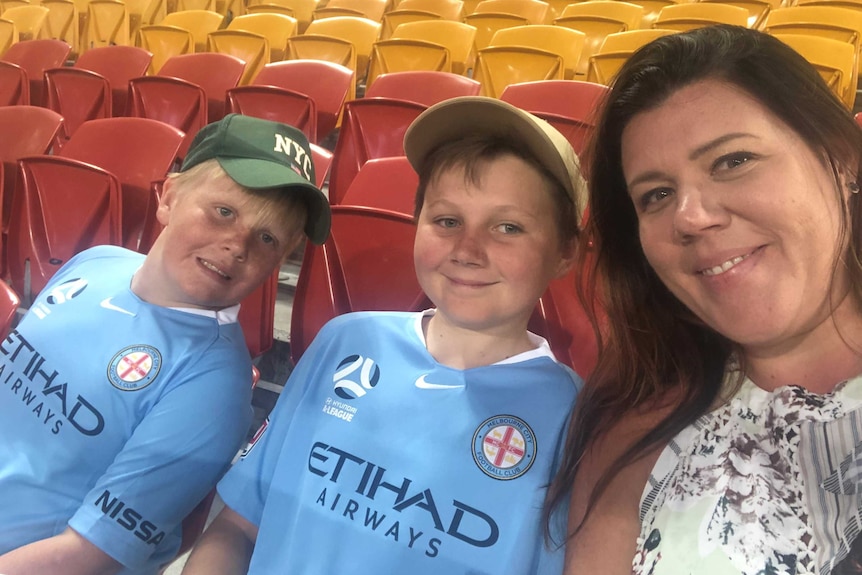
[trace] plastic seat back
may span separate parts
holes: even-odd
[[[366,92],[365,97],[381,97],[392,98],[416,102],[429,107],[437,103],[454,97],[478,95],[481,88],[480,83],[470,78],[452,73],[421,71],[406,71],[379,75]]]
[[[196,84],[178,78],[163,76],[148,76],[133,79],[130,83],[130,97],[129,116],[157,120],[180,130],[186,135],[178,152],[179,157],[184,158],[194,137],[201,128],[207,124],[208,102],[204,90]]]
[[[292,90],[265,85],[248,85],[234,88],[227,91],[226,113],[235,113],[262,118],[291,125],[302,131],[310,142],[317,143],[317,112],[314,100],[306,95]]]
[[[321,35],[333,37],[350,42],[354,46],[356,61],[355,69],[357,82],[364,80],[366,75],[373,44],[377,41],[380,32],[381,24],[377,21],[359,17],[342,16],[313,21],[306,31],[306,35]]]
[[[336,145],[329,189],[330,204],[340,204],[343,196],[362,165],[371,159],[404,155],[403,140],[407,128],[427,107],[414,102],[385,98],[366,98],[345,103],[343,122]]]
[[[224,16],[215,11],[203,9],[191,9],[170,13],[158,24],[166,26],[175,26],[189,31],[194,39],[195,52],[203,52],[207,50],[207,39],[209,34],[218,30],[221,26],[224,20]]]
[[[804,34],[818,36],[853,43],[857,50],[862,49],[862,9],[854,9],[824,5],[805,5],[785,8],[777,8],[770,11],[763,26],[764,31],[770,34]],[[862,71],[862,58],[858,58],[859,68]]]
[[[202,88],[207,97],[208,105],[208,122],[219,121],[224,115],[225,98],[227,90],[237,86],[243,76],[245,65],[244,61],[228,54],[210,53],[198,53],[172,57],[165,63],[159,73],[160,76],[172,76],[196,84]]]
[[[11,330],[15,323],[17,310],[20,304],[20,299],[11,286],[4,281],[0,280],[0,338],[5,339]]]
[[[29,83],[29,104],[33,105],[44,106],[45,102],[44,95],[44,80],[43,76],[45,69],[62,67],[72,48],[63,41],[48,39],[38,39],[36,40],[21,41],[10,47],[2,57],[2,60],[19,66],[26,72]]]
[[[175,165],[184,134],[179,130],[162,122],[144,118],[129,117],[93,120],[82,125],[61,151],[62,156],[90,163],[108,170],[120,180],[123,191],[123,245],[131,249],[138,249],[143,225],[149,211],[156,209],[153,183],[162,180]]]
[[[30,85],[27,73],[21,66],[0,60],[0,107],[18,105],[30,105]]]
[[[66,137],[73,135],[80,125],[87,121],[100,118],[108,118],[112,116],[112,91],[109,81],[98,73],[76,68],[65,67],[45,70],[46,106],[64,117]]]
[[[389,12],[390,14],[397,10],[407,10],[422,11],[439,15],[443,20],[461,21],[465,15],[464,2],[461,0],[403,0],[397,4],[397,9]]]
[[[249,13],[251,13],[253,8],[261,4],[274,5],[278,5],[291,11],[288,15],[294,17],[297,21],[298,33],[303,34],[312,20],[314,11],[317,7],[317,0],[250,0],[248,6]]]
[[[234,18],[227,28],[231,30],[239,30],[254,33],[265,37],[268,41],[270,53],[269,59],[266,63],[284,60],[287,53],[287,40],[296,33],[297,25],[296,19],[291,17],[277,14],[250,14]]]
[[[246,63],[244,73],[239,82],[243,85],[250,84],[261,70],[270,60],[270,47],[267,38],[259,34],[238,30],[221,30],[209,34],[207,42],[207,51],[228,55],[238,58]]]
[[[255,85],[269,85],[307,95],[314,101],[317,114],[316,124],[317,130],[313,141],[320,142],[334,129],[348,95],[354,87],[353,71],[345,66],[320,60],[289,60],[265,65],[254,81]],[[315,81],[308,81],[311,77]]]
[[[679,31],[684,31],[716,24],[727,24],[745,27],[748,23],[749,14],[747,9],[727,4],[697,2],[673,5],[662,8],[653,24],[654,28],[668,29]]]
[[[629,57],[639,48],[657,38],[666,35],[676,33],[672,30],[654,29],[644,30],[634,30],[608,35],[599,49],[590,59],[586,80],[598,84],[608,85],[613,77]]]
[[[582,32],[586,35],[584,47],[576,69],[576,77],[586,76],[589,64],[589,58],[596,53],[604,40],[610,34],[637,29],[643,17],[644,10],[642,6],[622,1],[599,0],[568,5],[563,11],[562,15],[552,23],[556,26],[570,28]]]
[[[86,51],[77,60],[74,67],[80,69],[95,72],[107,79],[112,90],[112,112],[114,116],[125,116],[129,81],[133,78],[145,75],[153,57],[152,53],[142,48],[131,46],[107,46]]]
[[[700,0],[704,2],[717,2],[734,6],[746,9],[749,14],[746,26],[752,29],[762,29],[767,17],[772,9],[780,8],[781,4],[781,0]]]
[[[131,45],[130,34],[130,24],[129,13],[124,2],[117,0],[91,0],[88,5],[88,21],[86,38],[84,50],[97,47],[112,45]]]
[[[524,17],[511,14],[485,13],[476,13],[465,16],[464,22],[469,25],[473,26],[476,30],[475,37],[475,49],[480,50],[489,46],[492,38],[498,30],[514,27],[522,26],[526,26],[531,23]]]
[[[47,154],[53,150],[61,133],[64,120],[59,114],[46,108],[25,105],[0,107],[0,133],[5,134],[0,140],[0,165],[3,177],[0,181],[0,230],[3,236],[6,235],[11,217],[12,203],[17,183],[17,162],[20,158],[32,155]],[[5,259],[0,251],[0,272],[5,268]]]
[[[476,5],[473,14],[484,13],[510,14],[525,18],[529,24],[545,24],[550,22],[551,11],[548,3],[537,0],[483,0]]]
[[[389,0],[329,0],[324,7],[320,7],[315,10],[313,16],[313,20],[321,18],[328,18],[330,14],[337,14],[338,17],[343,16],[356,16],[368,19],[377,22],[381,21]],[[343,9],[345,12],[338,12]]]
[[[202,10],[206,11],[217,12],[217,0],[176,0],[176,10],[173,12],[183,12],[195,10]]]
[[[310,147],[312,154],[312,159],[315,169],[316,186],[322,189],[328,178],[331,166],[334,156],[332,152],[316,144],[311,143]]]
[[[858,65],[856,61],[857,50],[852,43],[822,37],[797,34],[772,34],[777,38],[794,49],[816,68],[827,84],[851,111],[855,103],[858,70]]]
[[[77,54],[80,49],[77,8],[72,0],[43,0],[40,5],[49,10],[41,30],[39,37],[44,38],[61,40],[69,44]]]
[[[366,207],[344,206],[333,206],[331,235],[323,246],[307,246],[297,285],[291,324],[291,356],[294,362],[298,360],[322,325],[331,318],[350,311],[377,310],[395,310],[410,311],[427,308],[429,302],[416,281],[413,260],[413,245],[415,226],[411,216]]]
[[[372,159],[363,164],[341,200],[340,205],[363,206],[386,210],[413,217],[416,191],[418,187],[418,176],[405,156]]]
[[[392,39],[408,39],[424,41],[444,46],[448,49],[451,63],[451,71],[456,74],[465,75],[473,66],[475,58],[475,44],[477,40],[477,29],[472,25],[446,20],[436,20],[406,23],[399,26],[392,34]]]
[[[252,358],[259,357],[271,349],[274,339],[275,315],[275,309],[278,287],[278,270],[275,270],[268,279],[242,300],[238,317],[238,321],[242,328],[248,350]]]
[[[19,41],[19,35],[14,22],[0,18],[0,56],[2,56],[11,46]]]
[[[190,31],[177,26],[153,25],[143,25],[139,31],[139,41],[142,48],[150,52],[153,56],[147,72],[151,75],[159,72],[166,61],[175,56],[195,53],[195,45],[194,38]]]
[[[37,5],[26,5],[5,9],[0,16],[6,20],[12,21],[15,25],[21,41],[38,39],[49,13],[49,9],[45,7]]]
[[[440,15],[432,12],[417,10],[398,9],[384,14],[381,24],[380,40],[385,40],[390,39],[395,29],[402,24],[414,22],[440,20],[444,19]]]
[[[415,70],[419,70],[443,72],[451,72],[451,62],[448,49],[444,46],[426,41],[406,39],[392,39],[380,41],[374,44],[365,88],[371,87],[378,76],[382,74]]]
[[[8,9],[13,8],[32,5],[29,0],[2,0],[0,3],[0,13],[1,13]]]
[[[356,94],[356,56],[355,49],[352,43],[346,40],[323,35],[307,34],[288,39],[288,60],[316,60],[334,64],[349,70],[353,80],[349,89],[347,100],[354,99]]]
[[[586,34],[582,32],[568,28],[548,25],[534,25],[521,27],[506,28],[495,33],[491,40],[490,46],[518,46],[539,49],[559,55],[563,59],[564,69],[564,78],[569,79],[574,78],[586,40]]]
[[[10,220],[8,260],[9,274],[14,288],[28,305],[61,266],[77,253],[95,245],[108,244],[120,245],[122,236],[121,217],[123,200],[119,181],[112,173],[88,163],[55,156],[30,156],[19,161],[19,183],[13,203],[13,216]]]
[[[652,27],[656,20],[660,11],[665,7],[681,3],[681,0],[626,0],[632,3],[642,6],[644,10],[640,26],[641,29],[647,29]]]
[[[539,49],[516,46],[507,46],[503,47],[491,46],[479,51],[474,77],[479,80],[482,86],[481,94],[495,98],[499,98],[506,86],[517,83],[541,80],[564,79],[565,70],[563,60],[559,55]]]

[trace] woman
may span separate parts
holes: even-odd
[[[851,549],[862,524],[862,240],[862,208],[858,180],[862,133],[849,112],[802,57],[773,37],[741,28],[718,26],[660,38],[634,55],[620,71],[604,108],[591,153],[590,220],[587,231],[595,245],[595,277],[607,319],[601,322],[603,354],[578,402],[563,467],[548,498],[553,510],[573,485],[566,573],[735,574],[859,572]]]

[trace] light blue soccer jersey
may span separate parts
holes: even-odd
[[[498,364],[461,371],[438,364],[427,351],[418,313],[363,312],[335,318],[323,328],[298,364],[264,429],[218,486],[227,505],[260,528],[249,572],[256,575],[293,574],[520,575],[562,572],[562,551],[548,552],[543,545],[541,512],[547,484],[555,472],[569,414],[581,380],[570,370],[555,361],[543,339],[539,348]]]
[[[130,289],[131,279],[144,257],[117,247],[98,247],[79,254],[56,274],[18,326],[0,345],[0,497],[0,553],[61,533],[68,525],[128,568],[124,573],[153,573],[158,565],[174,555],[180,540],[179,522],[215,484],[242,443],[250,422],[251,367],[243,336],[232,311],[233,320],[155,306],[140,300]]]

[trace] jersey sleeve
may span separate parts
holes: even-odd
[[[237,362],[237,354],[223,354],[222,358],[188,376],[188,380],[171,386],[142,419],[111,465],[84,499],[82,504],[68,524],[88,540],[127,567],[139,566],[158,550],[158,555],[167,552],[170,559],[179,544],[178,537],[171,543],[172,533],[185,517],[208,492],[226,470],[246,436],[251,418],[251,370],[248,360]]]
[[[272,412],[254,438],[244,451],[242,456],[218,485],[218,492],[225,504],[253,524],[259,526],[267,496],[286,436],[292,423],[293,417],[308,391],[318,384],[321,376],[318,369],[340,322],[337,317],[323,327],[306,351],[292,372]]]

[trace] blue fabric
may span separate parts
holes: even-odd
[[[505,363],[461,371],[438,364],[427,351],[421,331],[421,314],[375,312],[344,315],[326,324],[297,365],[262,434],[220,483],[219,490],[227,505],[260,528],[249,574],[359,574],[408,573],[412,575],[506,574],[561,573],[563,551],[551,553],[544,549],[540,516],[546,487],[556,468],[568,418],[580,381],[575,373],[553,360],[546,343],[539,350],[520,355]]]
[[[68,525],[128,568],[124,573],[153,573],[159,564],[174,556],[180,541],[180,522],[221,476],[240,447],[250,424],[251,366],[240,327],[235,322],[222,325],[213,317],[150,305],[130,291],[131,279],[144,257],[117,247],[98,247],[79,254],[56,274],[15,330],[0,345],[0,499],[0,553],[61,533]]]

